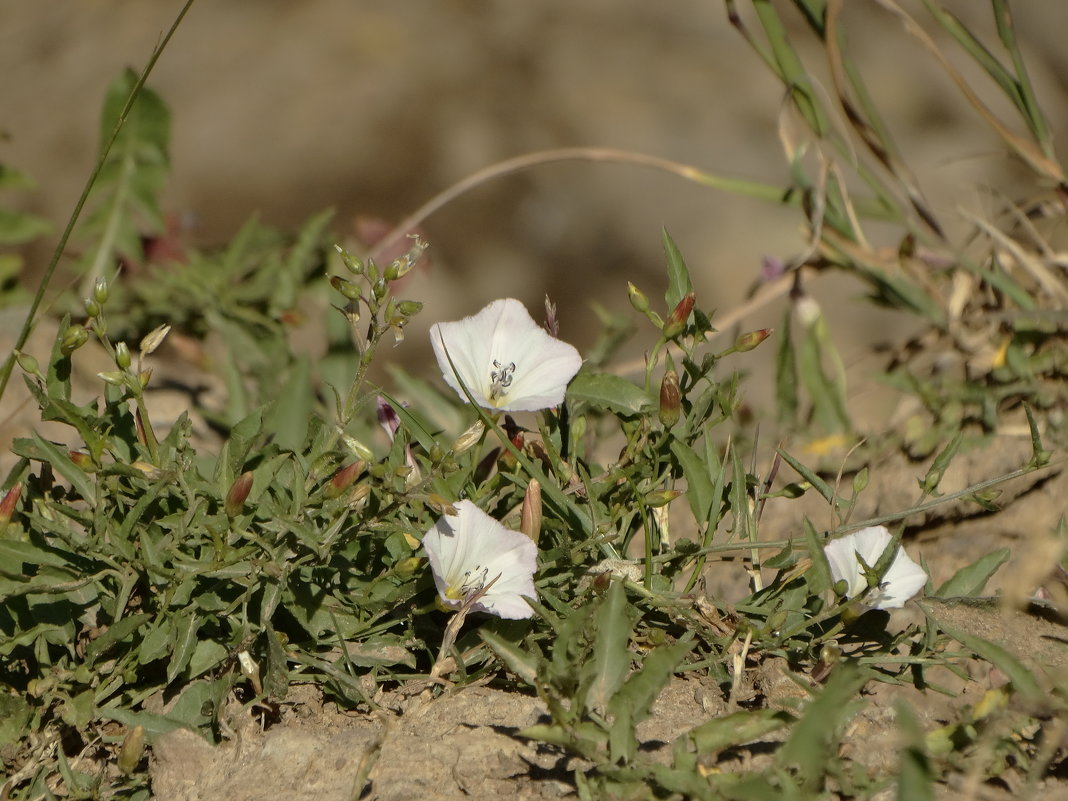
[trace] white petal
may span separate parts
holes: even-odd
[[[867,586],[859,559],[872,568],[877,563],[892,540],[892,536],[884,526],[876,526],[862,529],[828,543],[824,548],[833,578],[836,582],[844,579],[847,583],[846,597],[853,597],[861,593]],[[927,580],[927,574],[899,547],[878,588],[874,588],[864,599],[864,605],[878,609],[900,608],[923,587]]]
[[[568,383],[581,366],[581,356],[572,346],[552,337],[535,323],[521,302],[511,298],[494,301],[475,315],[456,322],[438,323],[431,327],[431,341],[439,367],[447,383],[466,401],[460,379],[481,406],[506,411],[535,411],[562,403]],[[512,381],[497,398],[492,397],[493,372],[508,368]],[[451,357],[455,370],[449,363]]]
[[[536,593],[532,577],[536,569],[536,545],[522,533],[506,528],[469,501],[463,500],[455,504],[458,514],[454,516],[444,515],[424,536],[423,543],[428,555],[436,587],[444,603],[455,608],[462,606],[462,599],[449,598],[448,591],[461,585],[469,575],[487,583],[493,582],[488,591],[473,605],[473,609],[510,619],[529,618],[534,612],[522,596],[534,597]]]

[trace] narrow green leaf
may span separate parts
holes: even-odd
[[[711,518],[713,506],[717,500],[714,494],[714,487],[709,471],[709,466],[682,440],[672,440],[670,446],[682,470],[687,482],[687,499],[697,524],[701,526],[707,523]]]
[[[958,570],[954,575],[941,585],[935,594],[943,598],[956,597],[974,597],[982,594],[987,582],[999,568],[1009,560],[1011,553],[1010,548],[1003,548],[983,556],[974,562]]]
[[[776,450],[788,464],[823,496],[829,503],[833,503],[834,492],[830,485],[817,474],[783,449],[780,448]]]
[[[582,669],[584,679],[588,680],[587,708],[600,711],[606,710],[612,697],[621,685],[629,670],[630,660],[628,645],[632,630],[632,619],[628,609],[628,601],[621,581],[612,581],[606,594],[594,617],[594,629],[596,633],[592,658]]]
[[[121,619],[112,625],[98,638],[90,642],[86,650],[86,663],[91,665],[112,646],[123,640],[132,634],[145,623],[152,619],[152,614],[142,613]]]
[[[479,636],[513,673],[529,685],[534,686],[537,680],[538,656],[524,651],[516,644],[493,632],[480,629]]]
[[[866,682],[867,677],[851,665],[843,664],[838,666],[820,694],[807,705],[800,721],[794,726],[790,736],[776,755],[776,764],[784,768],[796,767],[803,789],[811,791],[818,787],[820,778],[825,772],[828,760],[832,758],[839,735],[839,728],[852,711],[856,695]]]
[[[824,544],[809,520],[806,516],[803,520],[803,530],[812,565],[808,572],[807,582],[812,592],[819,594],[832,586],[832,577],[828,560],[823,548]]]
[[[586,403],[595,408],[604,409],[623,415],[635,415],[651,410],[654,406],[652,399],[643,389],[621,377],[605,373],[583,373],[578,374],[572,381],[567,391],[567,398],[574,403]]]
[[[693,291],[692,284],[689,273],[680,251],[665,228],[662,232],[662,240],[667,258],[668,285],[665,297],[667,312],[670,313],[686,295]]]
[[[276,401],[265,422],[265,428],[274,434],[274,440],[281,449],[298,452],[302,450],[306,440],[313,406],[313,392],[310,379],[310,364],[306,355],[301,355],[293,365]]]
[[[794,721],[793,716],[784,711],[769,709],[740,711],[720,717],[714,718],[684,734],[682,738],[692,742],[699,754],[715,754],[725,748],[746,744],[787,726]]]

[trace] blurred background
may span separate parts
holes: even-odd
[[[573,146],[619,147],[694,165],[715,174],[785,186],[790,178],[778,138],[784,97],[777,81],[728,21],[725,4],[716,0],[582,0],[437,0],[203,0],[195,4],[149,80],[173,111],[172,173],[166,204],[193,245],[223,244],[251,214],[292,230],[324,206],[338,208],[337,230],[351,231],[359,215],[395,222],[453,183],[497,161],[536,150]],[[426,358],[425,328],[436,320],[470,314],[495,297],[516,296],[537,310],[546,291],[561,305],[562,335],[582,348],[593,340],[591,301],[624,312],[628,279],[659,301],[664,283],[660,230],[669,229],[689,264],[701,306],[725,312],[740,303],[758,280],[764,256],[786,260],[805,250],[800,211],[718,192],[648,168],[572,161],[541,166],[479,187],[434,214],[423,226],[434,265],[407,288],[409,296],[428,302],[399,358]],[[106,87],[127,64],[140,70],[182,4],[174,0],[105,0],[32,3],[0,0],[0,160],[30,174],[40,185],[17,202],[63,225],[94,163],[99,112]],[[1034,194],[1034,185],[1013,183],[1023,174],[929,56],[876,1],[852,0],[845,11],[846,41],[931,204],[952,224],[958,207],[981,211],[994,205],[989,192]],[[1067,4],[1060,0],[1030,0],[1015,7],[1031,73],[1055,131],[1068,122]],[[848,360],[871,343],[899,336],[906,322],[863,303],[840,303],[861,293],[860,285],[832,276],[815,285]],[[985,5],[965,0],[946,4],[997,43]],[[766,308],[744,321],[745,329],[778,325],[782,306]],[[995,110],[1006,110],[984,75],[967,72]],[[40,271],[49,254],[47,242],[31,253],[29,272]],[[802,45],[810,37],[801,19],[787,14]],[[811,46],[812,71],[822,81],[819,51]],[[921,2],[902,3],[921,20],[926,18]],[[895,247],[900,233],[888,232],[886,245]]]

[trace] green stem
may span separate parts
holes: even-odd
[[[0,372],[0,399],[6,389],[15,361],[15,353],[24,347],[29,337],[38,310],[75,225],[106,161],[112,147],[124,125],[133,106],[141,92],[149,75],[195,0],[187,0],[170,27],[153,51],[148,62],[135,83],[110,136],[104,143],[97,163],[89,177],[53,253],[48,266],[42,276],[13,351],[6,358]]]

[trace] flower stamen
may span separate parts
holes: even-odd
[[[500,398],[511,385],[513,381],[516,367],[515,361],[503,366],[498,360],[493,360],[492,364],[495,369],[491,370],[490,375],[491,380],[490,395],[490,399],[494,401]]]

